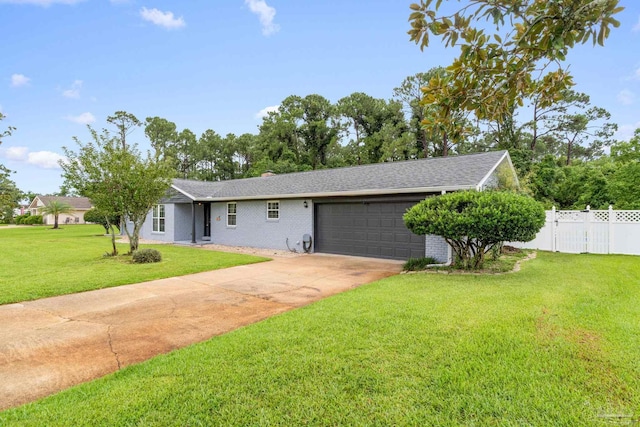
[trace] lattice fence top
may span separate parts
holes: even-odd
[[[609,220],[609,211],[599,210],[595,210],[597,211],[591,211],[591,220],[597,222],[608,222]]]
[[[640,223],[640,210],[593,210],[589,211],[567,210],[560,210],[556,212],[554,219],[553,211],[546,211],[546,215],[547,221],[576,222],[585,222],[587,219],[592,222],[609,222],[610,216],[612,214],[612,221],[618,223]]]
[[[615,220],[617,222],[640,223],[640,211],[636,210],[629,210],[627,211],[613,211]]]
[[[584,222],[584,212],[580,211],[556,211],[556,219],[560,221],[569,222]]]

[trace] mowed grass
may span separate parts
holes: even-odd
[[[57,426],[139,425],[143,426],[284,425],[544,426],[637,425],[640,417],[640,259],[629,256],[599,256],[540,253],[537,259],[525,262],[519,273],[483,276],[471,275],[417,274],[395,276],[354,290],[125,369],[100,380],[81,385],[37,402],[0,413],[0,425]]]
[[[132,264],[130,256],[104,257],[111,249],[111,238],[104,235],[104,228],[94,225],[66,225],[58,231],[44,226],[1,229],[0,234],[0,304],[5,304],[122,285],[264,261],[265,258],[168,245],[141,245],[140,248],[155,248],[162,253],[162,262],[154,264]],[[124,255],[129,249],[128,244],[118,243],[119,251]]]

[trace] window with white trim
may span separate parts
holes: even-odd
[[[229,202],[231,203],[227,203],[227,226],[230,227],[235,227],[237,223],[237,203],[235,202]]]
[[[279,201],[267,201],[267,220],[277,220],[279,219],[279,215],[280,209]]]
[[[158,204],[154,206],[152,210],[152,232],[159,233],[165,233],[165,205]]]

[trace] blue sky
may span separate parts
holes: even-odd
[[[333,102],[358,90],[388,100],[406,76],[450,63],[456,51],[444,49],[437,40],[424,53],[407,38],[410,0],[335,0],[313,1],[287,0],[191,0],[187,1],[127,0],[0,0],[0,41],[0,111],[8,117],[0,124],[0,130],[12,125],[18,129],[0,145],[0,163],[17,172],[12,177],[20,189],[40,193],[56,192],[62,183],[57,162],[65,145],[75,150],[74,136],[85,142],[89,141],[86,123],[98,129],[107,127],[106,116],[123,109],[142,119],[158,115],[176,123],[179,129],[189,128],[199,135],[208,128],[223,134],[257,133],[261,110],[278,105],[286,96],[319,93]],[[620,127],[618,138],[627,139],[640,124],[640,1],[621,0],[626,10],[617,16],[623,25],[613,31],[604,48],[587,45],[574,49],[567,58],[579,90],[590,95],[593,104],[608,109]],[[133,141],[147,147],[142,128],[132,135]]]

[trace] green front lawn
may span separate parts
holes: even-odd
[[[629,256],[599,256],[540,253],[537,259],[524,263],[519,273],[500,275],[411,274],[392,277],[149,361],[22,407],[0,413],[0,425],[64,426],[133,425],[169,426],[232,425],[413,425],[417,426],[484,425],[537,426],[636,425],[640,416],[640,259]]]
[[[4,229],[0,231],[0,304],[24,301],[53,296],[122,285],[264,261],[266,258],[237,254],[216,252],[194,248],[169,245],[141,245],[141,248],[156,248],[162,253],[163,261],[156,264],[131,264],[131,256],[103,257],[111,248],[111,238],[103,235],[104,228],[94,225],[64,225],[62,229],[56,230],[42,226]],[[124,255],[129,249],[128,244],[119,244],[119,249]]]

